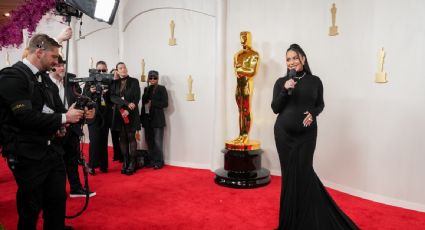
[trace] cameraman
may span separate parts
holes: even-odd
[[[12,171],[18,187],[16,199],[19,218],[18,223],[18,229],[32,230],[36,228],[37,220],[41,210],[43,210],[44,228],[58,230],[65,228],[64,224],[66,193],[65,187],[66,174],[62,155],[63,151],[62,146],[57,146],[54,141],[61,127],[67,124],[76,123],[84,116],[84,111],[75,109],[73,104],[65,114],[54,110],[53,94],[51,90],[45,83],[47,76],[40,75],[57,64],[59,55],[59,44],[52,38],[44,34],[35,34],[30,40],[28,48],[28,55],[23,61],[19,61],[11,67],[3,69],[0,73],[0,93],[1,131],[4,138],[3,142],[4,152],[7,158],[9,167]]]
[[[109,87],[112,82],[112,78],[110,82],[98,82],[96,81],[92,83],[87,82],[84,88],[84,94],[91,98],[96,104],[96,118],[88,123],[89,137],[90,141],[89,150],[89,173],[92,175],[96,175],[95,168],[100,167],[100,171],[104,173],[108,172],[108,136],[111,123],[112,105],[110,98],[110,94]],[[96,70],[98,74],[108,74],[108,69],[106,63],[103,61],[98,61],[96,64]]]
[[[65,154],[64,155],[64,160],[70,188],[70,198],[81,197],[86,197],[86,190],[82,187],[78,171],[78,162],[80,158],[80,137],[83,136],[82,127],[82,122],[77,124],[73,124],[67,127],[65,136],[61,140]],[[81,93],[81,89],[78,84],[65,84],[64,80],[65,74],[64,64],[67,63],[59,56],[57,65],[53,68],[49,75],[49,83],[56,96],[57,104],[61,105],[59,109],[61,111],[66,112],[69,104],[75,103],[77,99],[77,95]],[[68,79],[77,77],[74,74],[68,73]],[[97,194],[96,193],[90,191],[88,195],[91,197]]]

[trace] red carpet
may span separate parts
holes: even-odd
[[[208,170],[203,170],[166,166],[162,170],[142,169],[132,176],[120,175],[120,163],[111,162],[109,173],[100,173],[89,178],[91,189],[97,192],[96,196],[90,199],[89,208],[79,217],[65,222],[78,230],[113,229],[202,229],[212,230],[223,229],[228,230],[273,229],[277,226],[280,185],[280,177],[274,176],[270,185],[262,188],[244,190],[227,188],[216,185],[213,181],[214,173]],[[363,229],[384,229],[410,230],[425,229],[425,213],[408,210],[381,204],[355,197],[329,189],[331,194],[342,209]],[[17,216],[15,200],[16,185],[10,171],[6,166],[5,161],[1,159],[0,164],[0,230],[2,225],[9,230],[16,229]],[[85,200],[81,198],[67,199],[67,215],[73,214],[83,206]],[[43,219],[40,217],[39,230]]]

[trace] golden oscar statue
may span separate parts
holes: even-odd
[[[239,111],[239,136],[234,140],[226,142],[226,148],[235,149],[259,149],[259,142],[249,140],[249,132],[252,124],[251,105],[253,90],[253,80],[258,70],[260,58],[258,52],[253,50],[251,44],[252,40],[250,32],[244,31],[240,33],[240,41],[243,49],[236,53],[234,57],[234,65],[237,81],[236,91],[235,95],[236,101]]]
[[[253,81],[258,69],[260,61],[259,53],[252,49],[252,40],[251,33],[247,31],[240,32],[240,42],[242,46],[241,50],[234,55],[234,66],[237,83],[235,97],[239,112],[239,136],[232,140],[226,141],[224,150],[225,158],[224,168],[217,170],[215,180],[217,184],[230,187],[245,188],[249,188],[263,186],[270,182],[270,174],[268,169],[261,168],[261,155],[263,151],[260,148],[260,141],[249,140],[249,132],[252,125],[251,103],[253,92]]]

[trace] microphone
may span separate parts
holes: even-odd
[[[289,79],[293,79],[296,75],[296,71],[295,69],[291,69],[288,74]],[[293,88],[289,88],[288,91],[288,95],[292,95]]]

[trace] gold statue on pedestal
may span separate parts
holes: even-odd
[[[331,13],[332,21],[332,25],[329,29],[329,36],[334,36],[338,35],[338,26],[336,26],[336,15],[337,9],[335,5],[335,3],[332,4]]]
[[[375,82],[378,83],[384,83],[389,82],[386,79],[386,72],[384,72],[383,66],[384,64],[385,52],[383,47],[382,47],[379,52],[378,59],[379,57],[378,69],[378,71],[375,75]]]
[[[260,148],[260,143],[257,141],[253,141],[249,140],[249,132],[252,124],[251,107],[251,102],[253,91],[253,80],[258,70],[260,59],[259,54],[251,48],[251,33],[247,31],[240,32],[240,41],[243,49],[236,53],[234,57],[234,67],[237,79],[237,84],[235,96],[239,111],[239,128],[240,130],[239,135],[236,139],[226,142],[226,149],[241,150],[254,150]]]

